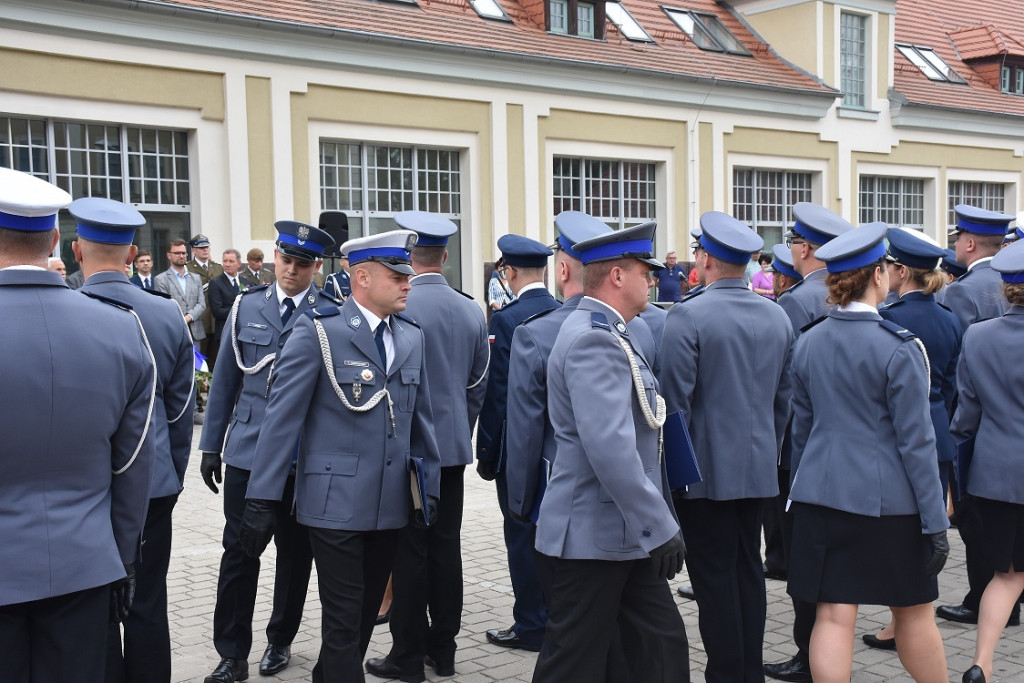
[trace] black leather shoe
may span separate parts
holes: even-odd
[[[890,638],[886,639],[880,638],[873,634],[866,634],[862,636],[863,642],[867,645],[872,648],[884,650],[894,650],[896,647],[895,638]]]
[[[695,600],[695,594],[692,585],[684,585],[677,586],[677,594],[681,597],[685,599],[691,600]]]
[[[977,611],[967,608],[962,605],[943,605],[938,607],[936,611],[936,616],[943,619],[956,622],[968,624],[977,624],[978,619],[978,615]]]
[[[787,579],[787,575],[784,570],[770,567],[766,564],[763,564],[763,572],[766,579],[785,581]]]
[[[763,673],[767,676],[771,678],[784,681],[801,682],[812,682],[811,670],[809,664],[795,657],[790,660],[776,664],[763,664]]]
[[[428,656],[424,660],[426,666],[433,668],[436,674],[441,677],[450,677],[455,675],[455,670],[454,663],[448,664],[440,664],[435,660]]]
[[[503,647],[527,650],[533,652],[539,652],[541,648],[535,645],[529,644],[522,640],[512,628],[507,629],[491,629],[486,632],[487,640],[491,643]]]
[[[366,661],[365,666],[367,672],[379,678],[390,679],[396,679],[405,683],[423,683],[426,679],[422,669],[418,672],[410,672],[404,671],[387,658],[371,658]]]
[[[204,679],[204,683],[232,683],[236,681],[243,681],[247,680],[249,676],[248,667],[248,662],[244,660],[227,658],[222,658],[219,664],[211,674]]]
[[[268,644],[260,663],[259,670],[260,675],[267,676],[281,671],[288,666],[290,659],[290,646],[280,646],[272,644]]]
[[[981,667],[974,665],[963,674],[962,683],[986,683],[986,678]]]

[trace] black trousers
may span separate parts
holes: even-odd
[[[394,561],[400,530],[372,531],[350,531],[316,528],[310,528],[311,543],[317,568],[322,612],[322,643],[318,661],[313,670],[312,679],[313,683],[350,683],[364,681],[363,660],[371,638],[377,614]]]
[[[460,537],[463,513],[465,466],[441,467],[440,500],[437,520],[427,529],[419,529],[410,524],[401,531],[398,542],[393,573],[393,597],[390,626],[394,642],[388,659],[405,672],[421,672],[425,655],[440,665],[453,665],[456,647],[455,639],[460,628],[463,602],[462,565]]]
[[[765,564],[769,569],[786,573],[788,568],[792,526],[783,524],[789,491],[790,470],[778,469],[778,478],[780,493],[772,498],[765,499],[763,509],[763,524],[765,543]]]
[[[545,584],[551,587],[547,631],[532,679],[534,683],[621,683],[627,681],[650,683],[686,683],[690,681],[688,644],[682,619],[673,599],[667,580],[657,578],[650,559],[617,561],[559,559],[538,554],[538,560],[544,567]],[[628,673],[627,677],[609,672],[609,655],[616,638],[620,639],[623,660],[620,664]]]
[[[0,659],[3,663],[3,680],[7,683],[53,683],[59,681],[73,681],[77,683],[102,683],[104,679],[110,607],[110,586],[104,585],[68,594],[29,602],[0,606]]]
[[[514,623],[512,628],[522,641],[537,647],[542,647],[547,620],[547,609],[544,599],[544,590],[541,580],[534,549],[536,529],[531,521],[524,522],[514,519],[509,512],[507,483],[504,471],[498,473],[495,481],[499,507],[502,513],[504,536],[507,552],[509,573],[515,597],[513,608]]]
[[[135,564],[136,576],[136,591],[130,612],[123,625],[124,631],[123,651],[120,625],[111,624],[108,640],[107,683],[133,683],[138,682],[169,683],[171,676],[171,653],[167,606],[167,578],[172,542],[172,512],[178,495],[150,499],[143,534],[143,548]]]
[[[250,472],[226,465],[223,485],[225,524],[223,539],[224,553],[221,560],[216,604],[214,614],[214,644],[221,657],[247,660],[252,644],[252,624],[261,560],[248,557],[239,542],[239,530],[245,505],[245,498]],[[294,476],[289,476],[277,513],[274,540],[277,551],[277,558],[272,612],[267,629],[268,643],[284,646],[290,645],[300,625],[312,564],[312,555],[307,528],[297,523],[291,510],[294,493]]]
[[[719,501],[707,499],[680,499],[675,500],[675,507],[687,548],[687,566],[699,609],[699,625],[708,659],[704,680],[711,682],[763,682],[762,649],[766,614],[765,581],[760,558],[760,529],[764,499],[758,498]]]

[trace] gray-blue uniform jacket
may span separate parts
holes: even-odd
[[[919,514],[924,535],[937,533],[949,527],[939,479],[934,430],[929,413],[928,380],[923,351],[913,335],[875,313],[836,310],[804,333],[794,346],[792,362],[793,376],[793,470],[790,500],[872,517]]]
[[[225,464],[244,470],[251,469],[257,441],[265,416],[275,362],[301,314],[316,306],[321,310],[337,307],[338,302],[311,286],[287,323],[282,326],[275,284],[250,287],[236,298],[235,305],[225,324],[211,385],[199,450],[206,452],[222,453]]]
[[[0,536],[3,540],[4,562],[0,577],[0,605],[9,605],[63,595],[108,584],[125,576],[124,566],[136,559],[147,509],[151,465],[154,455],[153,441],[148,435],[156,376],[152,358],[142,338],[138,321],[132,314],[68,289],[59,274],[38,269],[0,269],[0,306],[9,322],[0,329],[0,372],[4,389],[0,396],[0,432],[4,442],[0,457]]]
[[[567,298],[561,307],[540,313],[526,320],[515,329],[512,342],[508,384],[508,398],[505,472],[510,510],[523,518],[529,515],[536,521],[550,469],[556,454],[554,431],[547,413],[547,364],[561,326],[583,298],[582,294]],[[647,361],[653,367],[656,351],[656,338],[644,320],[637,316],[627,324],[631,339]]]
[[[438,440],[442,467],[472,464],[473,459],[472,433],[481,409],[486,388],[486,377],[489,355],[486,321],[480,308],[471,298],[452,288],[441,274],[428,273],[412,277],[405,314],[417,322],[425,339],[426,370],[430,380],[431,403],[434,433]]]
[[[947,286],[942,301],[957,317],[964,332],[972,323],[1002,316],[1009,306],[1002,292],[1003,283],[1000,275],[991,268],[990,259],[976,264],[965,274]]]
[[[1018,348],[1024,335],[1024,306],[1014,305],[1001,318],[975,323],[965,333],[957,372],[959,399],[951,430],[954,440],[960,442],[972,436],[976,437],[968,481],[968,493],[989,499],[1024,504],[1024,459],[1021,448],[1024,443],[1024,364],[1004,361],[1007,350]]]
[[[548,362],[548,411],[555,434],[557,455],[541,506],[536,535],[536,549],[545,555],[567,559],[630,560],[646,558],[650,551],[669,541],[679,530],[659,449],[659,430],[650,428],[642,413],[627,357],[617,338],[626,338],[636,360],[647,400],[654,411],[658,381],[644,358],[614,311],[604,303],[585,297],[562,325]]]
[[[673,306],[667,318],[657,372],[669,413],[682,410],[704,480],[688,487],[683,497],[722,500],[770,497],[778,494],[777,463],[790,411],[791,383],[789,361],[794,333],[786,314],[773,302],[748,290],[741,279],[722,279],[708,285],[701,294]]]
[[[175,496],[182,491],[193,438],[194,384],[194,352],[190,333],[178,306],[171,300],[158,293],[134,286],[122,272],[107,271],[95,273],[88,278],[80,291],[95,293],[128,303],[138,316],[146,333],[157,369],[157,386],[150,429],[155,446],[155,457],[152,464],[149,498]]]
[[[636,317],[644,322],[649,328],[655,342],[656,350],[661,346],[667,315],[667,310],[652,303]],[[654,356],[647,356],[653,366],[654,360]]]
[[[799,338],[802,328],[821,317],[827,314],[831,307],[827,304],[828,290],[825,281],[828,273],[824,267],[808,274],[787,291],[785,297],[780,297],[776,303],[785,311],[791,322],[795,338]]]
[[[295,493],[297,521],[311,527],[357,531],[396,529],[408,524],[411,509],[410,456],[423,458],[428,496],[439,497],[440,457],[434,433],[422,331],[406,317],[390,316],[395,358],[386,375],[369,324],[351,297],[343,306],[301,316],[279,358],[269,405],[259,438],[247,495],[249,499],[280,500],[300,434]],[[387,395],[370,410],[362,410],[386,387],[394,406],[391,412]],[[321,324],[328,343],[322,344],[315,323]]]

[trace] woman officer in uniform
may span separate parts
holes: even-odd
[[[928,404],[928,373],[923,345],[908,331],[881,318],[876,309],[887,295],[889,274],[883,260],[886,225],[874,222],[841,235],[819,249],[816,256],[827,264],[829,301],[839,307],[801,335],[793,351],[793,477],[791,493],[794,526],[788,592],[796,598],[817,604],[817,616],[810,643],[810,665],[815,683],[849,682],[851,674],[855,623],[859,603],[893,607],[898,653],[907,671],[918,683],[948,681],[943,645],[930,604],[938,595],[936,578],[948,555],[946,512],[940,490],[934,432]]]
[[[984,532],[979,544],[995,574],[981,597],[974,664],[963,676],[964,683],[983,683],[992,676],[994,650],[1014,604],[1024,589],[1024,511],[1024,461],[1019,448],[1024,441],[1024,364],[1005,362],[1005,351],[1019,347],[1024,334],[1024,244],[1023,240],[1004,249],[991,261],[992,268],[1002,274],[1004,293],[1011,306],[1004,316],[971,325],[964,335],[958,373],[959,400],[951,428],[953,438],[959,443],[973,437],[975,441],[967,482],[967,492],[976,498],[976,510]]]

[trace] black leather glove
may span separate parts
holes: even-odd
[[[126,577],[118,580],[111,584],[110,619],[112,623],[121,623],[127,617],[134,599],[136,583],[135,569],[133,565],[125,565]]]
[[[432,496],[428,496],[426,502],[427,513],[426,518],[429,518],[430,522],[429,525],[426,521],[422,510],[416,508],[413,513],[413,523],[416,528],[421,529],[425,529],[436,522],[439,500]]]
[[[929,556],[925,566],[925,569],[928,576],[937,576],[944,566],[947,560],[950,550],[946,531],[942,531],[934,534],[927,535],[929,546]]]
[[[497,473],[495,469],[495,462],[488,460],[477,460],[477,472],[481,478],[487,481],[491,481],[495,480]]]
[[[254,558],[258,558],[266,548],[273,536],[276,518],[275,508],[277,501],[253,499],[248,499],[242,516],[239,533],[239,540],[248,556]]]
[[[219,453],[207,452],[203,452],[200,467],[200,472],[205,483],[212,492],[219,493],[219,490],[214,480],[218,483],[222,483],[221,466],[221,457]]]
[[[533,523],[528,511],[524,514],[520,514],[514,510],[510,507],[508,511],[509,516],[513,519],[521,523]]]
[[[672,579],[682,568],[686,552],[685,546],[681,533],[677,532],[669,541],[651,551],[650,555],[657,577],[665,579]]]

